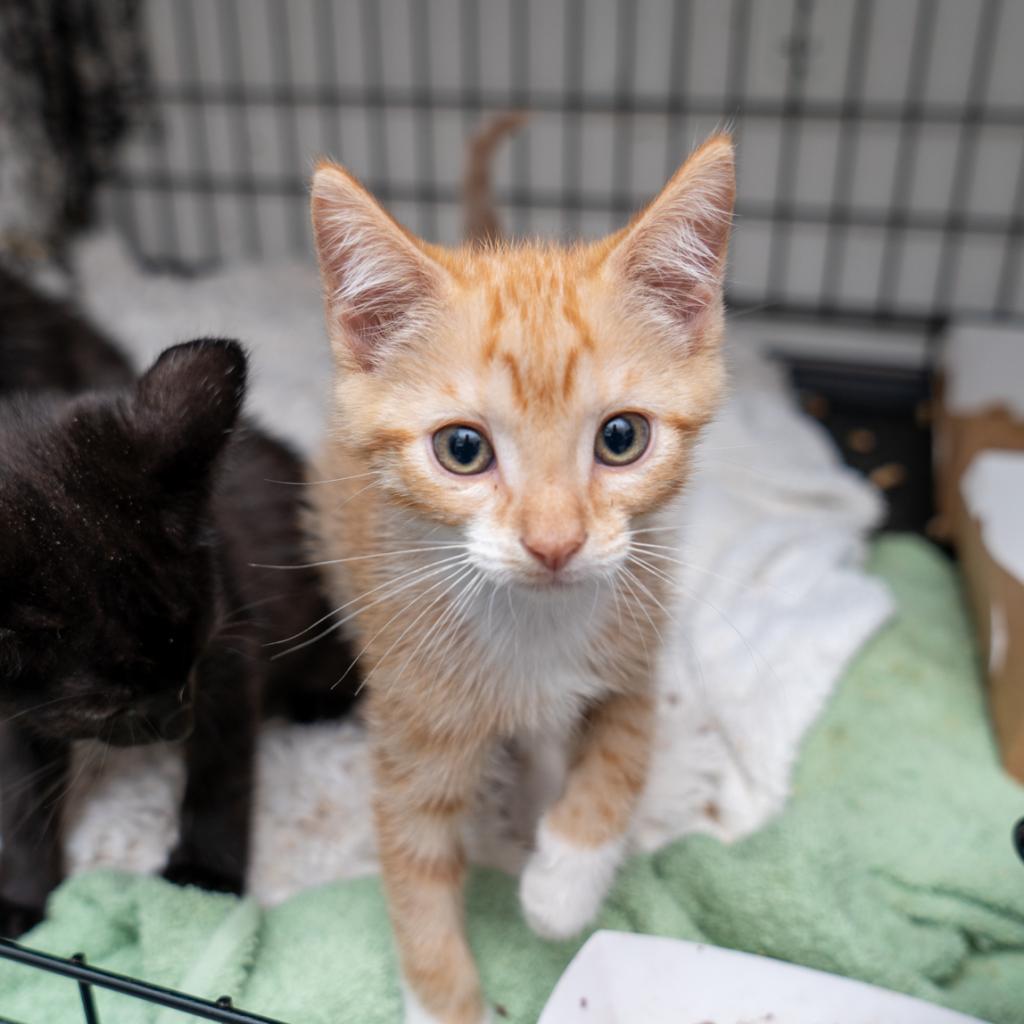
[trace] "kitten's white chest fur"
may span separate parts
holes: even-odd
[[[516,587],[487,591],[478,598],[467,617],[475,640],[484,654],[478,682],[516,724],[516,731],[565,731],[576,720],[584,704],[609,693],[608,683],[595,668],[595,651],[600,645],[604,631],[608,628],[611,597],[608,588],[596,583],[585,585],[539,591]]]

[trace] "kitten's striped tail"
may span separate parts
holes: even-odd
[[[476,244],[484,244],[501,238],[503,234],[500,220],[494,204],[491,188],[491,169],[493,154],[504,138],[519,129],[528,117],[525,113],[516,111],[497,114],[484,123],[470,139],[463,181],[464,197],[464,236],[466,241]]]

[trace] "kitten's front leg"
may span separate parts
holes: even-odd
[[[407,732],[379,724],[374,728],[375,818],[382,875],[402,967],[406,1024],[477,1024],[488,1019],[476,969],[464,932],[462,889],[466,869],[459,828],[474,792],[480,771],[482,741],[440,737],[414,738]]]
[[[70,759],[70,747],[62,741],[41,739],[9,723],[0,726],[0,834],[4,843],[0,855],[0,936],[16,937],[42,920],[47,897],[64,876],[60,831],[62,806]]]
[[[195,701],[195,729],[186,746],[186,786],[180,813],[179,839],[162,874],[172,882],[239,894],[244,891],[248,862],[256,739],[259,714],[259,664],[239,652],[221,648],[209,652],[199,665]]]
[[[653,702],[649,692],[614,695],[600,704],[588,717],[578,756],[571,768],[564,793],[544,815],[537,834],[536,847],[521,876],[520,897],[523,913],[534,932],[546,938],[563,939],[575,935],[594,919],[624,857],[628,827],[647,775],[653,719]]]

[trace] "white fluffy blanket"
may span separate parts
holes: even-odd
[[[660,671],[661,711],[652,778],[636,821],[636,843],[648,849],[695,830],[733,839],[754,830],[782,806],[801,738],[819,713],[849,659],[891,613],[886,589],[861,571],[867,531],[879,520],[880,502],[874,490],[842,466],[821,429],[797,411],[777,370],[758,354],[756,344],[732,339],[733,396],[705,439],[687,507],[687,549],[678,555],[680,592]],[[239,268],[192,282],[141,275],[114,241],[101,239],[82,245],[76,259],[86,307],[143,365],[166,345],[206,333],[240,337],[251,349],[254,373],[249,409],[267,426],[309,453],[321,438],[330,372],[315,273],[311,266]],[[261,739],[251,885],[257,899],[273,903],[306,886],[375,870],[365,738],[357,722],[306,727],[269,723]],[[151,870],[159,866],[173,841],[183,767],[173,750],[153,748],[122,751],[84,750],[80,778],[69,816],[70,860],[75,871],[99,865]],[[491,784],[471,827],[471,847],[478,859],[508,864],[499,812],[502,781]]]

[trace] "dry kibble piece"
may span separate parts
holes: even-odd
[[[849,431],[846,437],[846,444],[849,449],[859,454],[866,454],[872,452],[876,448],[877,442],[877,436],[874,431],[866,428],[859,428]]]
[[[884,463],[876,468],[868,475],[871,482],[884,491],[893,489],[905,482],[907,475],[905,466],[900,463]]]
[[[803,406],[805,411],[811,416],[818,419],[823,419],[829,414],[829,405],[828,401],[824,396],[817,394],[808,394],[803,397]]]

